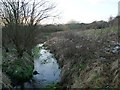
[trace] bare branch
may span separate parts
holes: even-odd
[[[7,34],[7,35],[9,38],[13,43],[16,47],[17,51],[19,55],[22,55],[23,51],[26,50],[31,49],[33,44],[35,41],[36,31],[37,25],[41,23],[41,21],[48,18],[52,16],[50,13],[53,9],[54,11],[55,6],[54,5],[49,3],[49,2],[45,0],[41,0],[38,2],[36,2],[36,0],[33,1],[31,5],[30,2],[27,2],[23,0],[2,0],[3,6],[4,6],[2,10],[0,12],[2,16],[3,23],[5,24],[5,31]]]

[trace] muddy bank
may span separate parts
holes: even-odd
[[[52,53],[56,54],[54,55],[59,59],[57,59],[60,65],[61,69],[61,78],[60,87],[75,88],[118,88],[119,81],[118,80],[118,64],[119,58],[120,58],[118,54],[120,50],[120,43],[118,43],[117,34],[116,32],[110,32],[106,34],[107,33],[98,34],[98,32],[97,31],[97,35],[91,35],[84,32],[77,32],[79,31],[72,32],[68,31],[70,32],[65,31],[67,32],[62,32],[53,34],[50,40],[47,41],[46,45],[48,46]]]

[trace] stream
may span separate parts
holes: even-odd
[[[38,57],[34,59],[34,71],[32,71],[37,73],[35,74],[34,74],[31,80],[27,82],[24,83],[24,88],[42,88],[48,85],[54,84],[58,82],[59,82],[60,78],[60,73],[61,69],[60,71],[59,66],[56,59],[55,59],[54,55],[50,53],[50,51],[45,49],[45,47],[43,47],[43,44],[40,44],[36,46],[40,48],[39,52],[38,56],[39,55]],[[18,87],[19,86],[15,87],[18,88]]]

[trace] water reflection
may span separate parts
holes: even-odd
[[[39,74],[33,75],[33,77],[30,82],[25,83],[25,87],[31,86],[37,88],[38,88],[54,83],[58,82],[60,79],[60,71],[59,66],[56,59],[55,60],[54,55],[49,52],[49,50],[46,50],[43,46],[43,44],[40,44],[37,46],[41,48],[39,52],[39,54],[40,56],[34,60],[34,71],[38,71],[36,72]]]

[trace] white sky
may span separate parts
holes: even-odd
[[[118,3],[120,0],[49,0],[55,2],[57,5],[57,10],[61,12],[60,17],[60,19],[55,22],[60,23],[66,23],[72,20],[78,21],[79,22],[88,23],[92,22],[96,20],[98,21],[99,20],[105,20],[107,21],[111,15],[112,16],[114,17],[118,15]]]
[[[118,15],[118,3],[120,0],[47,0],[54,3],[55,3],[57,7],[57,11],[54,13],[56,14],[60,13],[59,18],[57,18],[53,20],[54,19],[50,20],[52,19],[44,21],[43,20],[43,24],[46,23],[66,23],[72,20],[79,21],[77,22],[84,23],[90,23],[96,20],[96,21],[103,20],[107,21],[111,15],[112,16],[114,17]],[[38,1],[40,0],[36,0]]]

